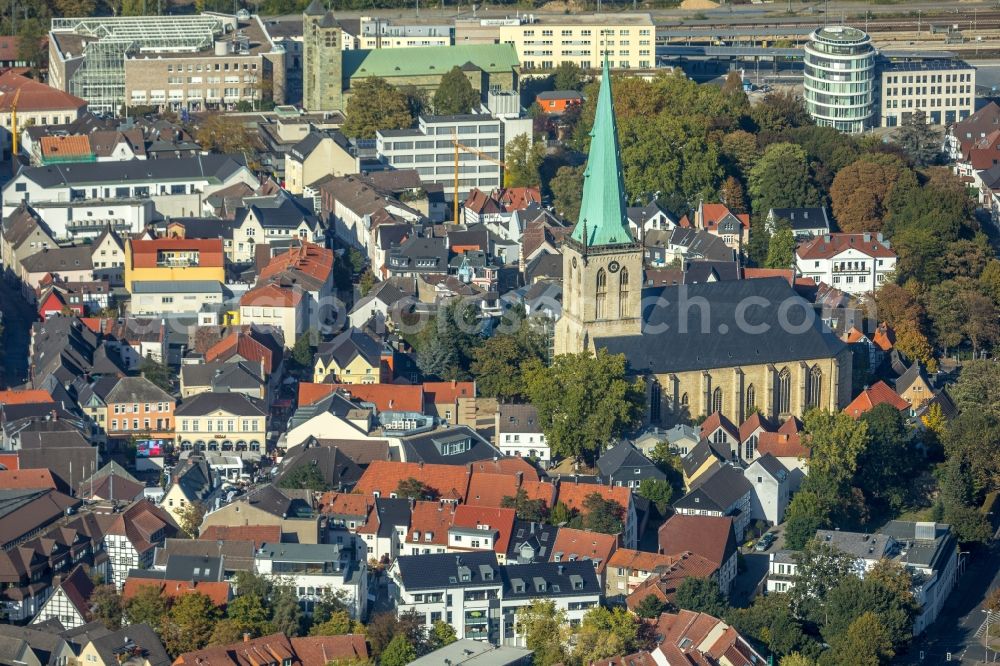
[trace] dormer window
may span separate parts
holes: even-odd
[[[417,543],[420,539],[420,532],[418,531],[414,531],[412,537],[412,541]]]

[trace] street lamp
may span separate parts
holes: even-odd
[[[984,661],[989,662],[989,652],[990,624],[992,613],[991,609],[981,609],[987,615],[985,623],[986,627],[985,633],[984,650]]]

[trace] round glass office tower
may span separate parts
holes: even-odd
[[[872,125],[875,113],[875,51],[870,38],[864,31],[848,26],[829,26],[815,30],[805,46],[804,65],[804,94],[807,110],[818,125],[832,127],[844,132],[859,133]]]

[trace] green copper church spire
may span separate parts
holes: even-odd
[[[584,173],[583,189],[579,220],[572,234],[574,240],[588,247],[633,243],[626,216],[625,194],[616,123],[612,101],[610,68],[608,60],[605,56],[601,81],[593,126],[587,166]]]

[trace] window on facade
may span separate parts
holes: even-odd
[[[620,272],[619,287],[619,317],[622,318],[630,317],[629,292],[629,275],[628,270],[623,268]]]
[[[780,373],[778,379],[778,397],[777,404],[779,413],[784,414],[790,413],[791,381],[791,376],[788,369],[784,368]]]
[[[607,293],[607,275],[604,269],[600,269],[597,274],[596,293],[596,317],[602,320],[605,316],[605,309]]]
[[[822,371],[818,366],[814,366],[811,370],[807,382],[806,399],[807,407],[811,408],[820,406],[821,402],[822,388]]]
[[[712,412],[721,412],[723,405],[723,396],[721,388],[717,387],[713,392],[712,397]]]
[[[750,384],[747,388],[746,391],[745,410],[748,416],[752,414],[756,408],[756,393],[754,385]]]

